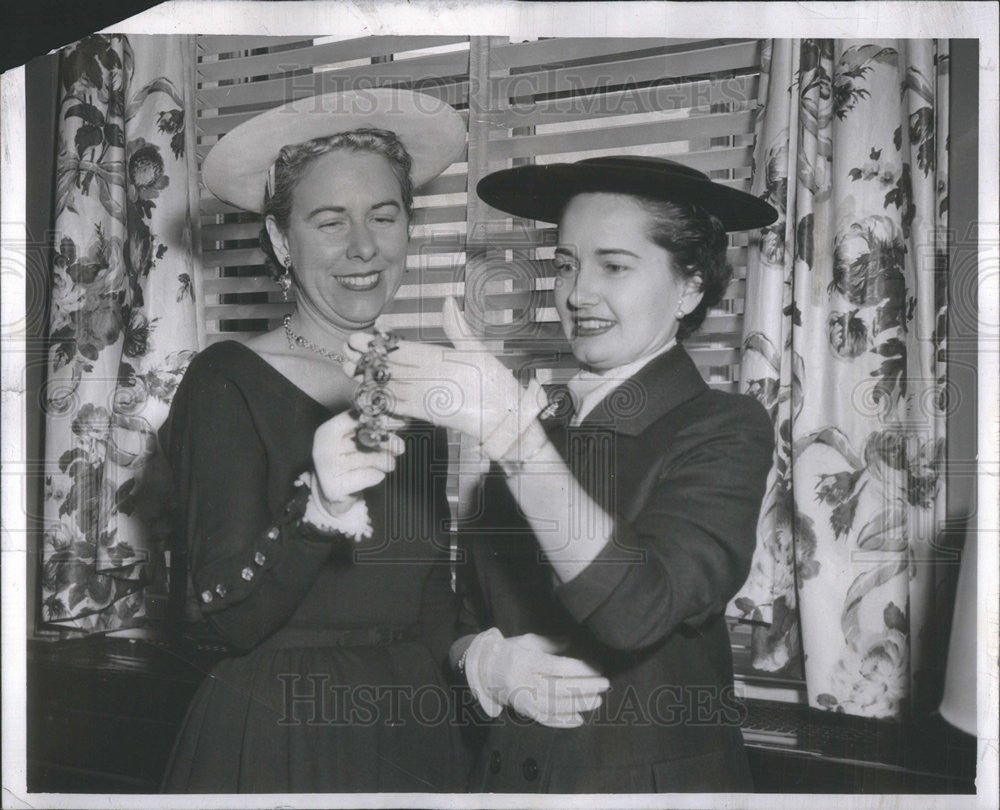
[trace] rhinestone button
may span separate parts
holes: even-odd
[[[241,572],[241,576],[244,580],[249,581],[253,579],[254,575],[254,571],[249,567],[245,567]]]
[[[277,527],[272,526],[267,532],[266,537],[274,542],[279,536],[279,531]]]
[[[266,561],[266,557],[263,552],[257,551],[254,556],[254,563],[259,566],[262,566]]]
[[[218,595],[220,597],[224,598],[227,592],[227,588],[221,583],[215,586],[215,591]]]
[[[210,590],[206,590],[201,593],[201,600],[206,603],[210,603],[213,599],[213,595]]]

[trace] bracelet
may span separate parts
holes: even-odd
[[[527,465],[537,457],[549,442],[548,437],[538,424],[533,421],[508,449],[507,453],[497,461],[508,477],[514,477],[523,473]]]
[[[493,460],[500,460],[507,456],[512,448],[518,445],[522,436],[530,430],[535,421],[548,405],[547,398],[541,386],[536,380],[531,380],[526,389],[522,390],[516,404],[485,439],[481,443],[484,454]]]
[[[464,676],[466,673],[466,666],[469,650],[472,645],[470,640],[470,644],[466,646],[456,665],[457,672]]]
[[[355,374],[361,374],[363,379],[354,393],[352,402],[359,413],[359,424],[354,440],[361,451],[372,451],[378,449],[388,440],[390,433],[387,426],[386,415],[390,409],[391,396],[384,386],[392,376],[385,361],[388,354],[398,348],[398,337],[386,331],[376,329],[374,336],[368,345],[368,350],[363,354],[358,362]]]

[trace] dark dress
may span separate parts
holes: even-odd
[[[163,786],[167,792],[235,792],[450,791],[464,782],[462,750],[449,715],[449,693],[445,680],[447,650],[454,637],[457,604],[450,585],[446,498],[447,444],[442,432],[421,424],[402,433],[408,447],[395,472],[365,494],[374,535],[357,544],[341,535],[321,533],[300,521],[308,491],[293,484],[301,472],[310,468],[314,429],[334,415],[242,344],[222,341],[195,357],[175,396],[161,439],[170,463],[189,556],[190,576],[205,619],[238,653],[220,662],[199,689],[184,721]]]
[[[565,654],[592,662],[612,683],[601,708],[587,715],[587,724],[575,729],[551,729],[504,712],[491,726],[471,782],[472,791],[552,792],[741,792],[753,789],[740,730],[741,708],[734,695],[731,651],[723,611],[748,574],[756,536],[756,524],[772,453],[772,428],[764,409],[752,398],[709,390],[684,348],[679,346],[658,357],[606,397],[576,428],[569,425],[570,410],[547,419],[547,430],[574,475],[595,501],[615,516],[615,535],[589,566],[568,583],[557,585],[551,568],[498,470],[486,477],[480,515],[461,529],[459,582],[466,601],[465,632],[496,626],[507,637],[529,633],[568,637],[572,641]]]

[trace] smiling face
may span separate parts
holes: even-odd
[[[565,333],[579,362],[596,370],[612,369],[656,352],[676,335],[679,318],[694,310],[701,298],[699,277],[685,279],[674,268],[670,253],[649,239],[651,216],[632,196],[607,193],[586,193],[575,196],[565,208],[559,227],[559,240],[554,263],[556,268],[555,303]]]
[[[408,223],[399,182],[385,157],[374,153],[337,149],[315,158],[295,187],[287,229],[283,231],[271,216],[265,222],[277,256],[291,258],[300,308],[342,329],[352,330],[368,327],[392,300],[403,278],[408,242]]]

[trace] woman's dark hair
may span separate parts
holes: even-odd
[[[408,219],[412,218],[413,204],[413,184],[411,174],[412,159],[398,137],[391,131],[372,128],[360,128],[283,147],[274,165],[273,187],[265,197],[263,217],[272,216],[280,229],[285,232],[289,224],[295,189],[313,161],[323,155],[338,149],[377,154],[386,158],[400,186],[402,202]],[[269,271],[273,277],[282,272],[282,265],[275,254],[266,227],[262,227],[259,238],[261,248],[269,260]]]
[[[635,196],[636,200],[651,217],[649,239],[669,253],[676,272],[686,279],[700,275],[702,297],[697,307],[680,321],[676,337],[680,342],[698,329],[704,320],[708,309],[716,305],[723,297],[733,274],[732,268],[727,261],[728,236],[720,220],[695,204],[670,202]]]

